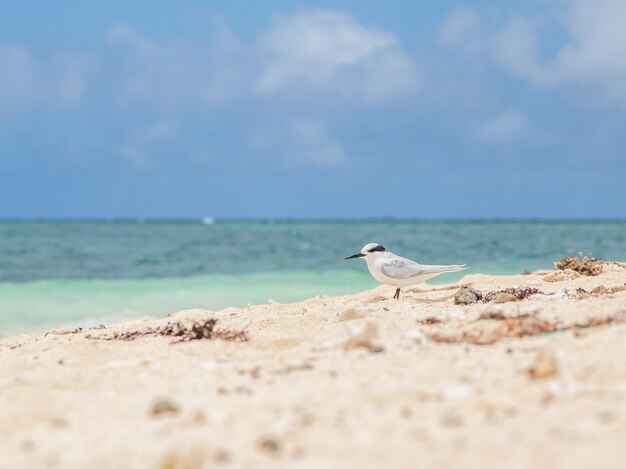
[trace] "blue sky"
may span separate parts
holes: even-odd
[[[4,6],[0,22],[0,217],[218,217],[595,218],[625,217],[626,183],[626,3],[621,0],[572,0],[397,2],[352,1],[198,2],[65,2],[41,0],[35,8],[15,1]]]

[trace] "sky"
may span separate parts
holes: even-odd
[[[0,218],[188,218],[209,216],[220,218],[626,218],[626,4],[623,0],[427,1],[194,1],[126,1],[90,2],[40,0],[36,2],[3,2],[0,24]]]

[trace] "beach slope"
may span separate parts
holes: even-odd
[[[404,291],[399,301],[390,299],[395,289],[384,286],[352,296],[317,298],[293,304],[268,303],[239,309],[182,311],[160,320],[135,320],[103,328],[52,331],[44,335],[10,337],[0,341],[0,468],[36,467],[91,468],[302,467],[381,468],[427,467],[548,468],[626,467],[626,272],[618,265],[596,276],[544,272],[517,276],[466,275],[460,283],[448,288],[424,286]],[[456,305],[454,297],[461,284],[470,285],[484,296],[476,303]],[[473,301],[470,289],[460,300]]]

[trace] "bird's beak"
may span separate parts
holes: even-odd
[[[361,253],[356,253],[358,254],[354,254],[345,258],[345,260],[358,258],[363,257],[365,257],[365,254]]]

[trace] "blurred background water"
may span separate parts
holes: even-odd
[[[344,257],[358,251],[367,242],[379,242],[398,254],[427,264],[467,263],[473,272],[506,274],[551,267],[554,261],[566,255],[581,252],[603,258],[621,260],[626,259],[626,222],[382,222],[251,222],[219,221],[211,224],[199,221],[171,222],[93,222],[0,222],[0,335],[40,330],[59,325],[87,325],[126,317],[158,316],[188,308],[214,309],[264,302],[271,298],[280,302],[301,300],[311,296],[350,293],[377,286],[362,261],[343,261]],[[445,274],[431,283],[443,283],[457,280],[463,274]]]

